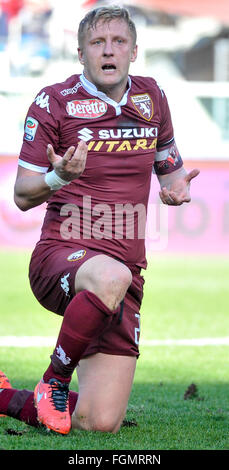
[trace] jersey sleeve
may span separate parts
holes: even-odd
[[[23,141],[19,157],[19,165],[25,168],[44,173],[47,172],[50,165],[47,155],[47,146],[50,142],[56,152],[59,145],[60,113],[60,104],[54,95],[51,87],[47,87],[40,91],[31,105],[27,113],[25,121]]]
[[[166,96],[163,91],[159,87],[160,93],[161,122],[159,132],[155,157],[154,166],[155,173],[158,175],[162,175],[170,173],[180,168],[183,164],[183,162],[177,147],[174,137],[174,133],[170,110]]]

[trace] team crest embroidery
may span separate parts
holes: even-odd
[[[68,256],[67,260],[70,261],[75,261],[80,259],[84,257],[86,253],[86,250],[81,249],[83,250],[78,250],[78,251],[73,253]]]
[[[144,93],[146,94],[141,94],[135,95],[131,97],[131,100],[135,108],[139,113],[145,120],[150,121],[153,115],[153,113],[154,109],[152,100],[148,93]]]

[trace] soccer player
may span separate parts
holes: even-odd
[[[32,254],[29,272],[31,287],[36,298],[46,309],[64,316],[51,361],[34,391],[38,421],[56,432],[68,433],[71,427],[81,429],[117,432],[125,415],[139,353],[139,322],[144,280],[140,271],[146,268],[144,237],[138,234],[144,224],[153,169],[161,185],[160,196],[163,204],[178,205],[190,201],[190,181],[199,174],[197,169],[186,172],[175,142],[171,118],[166,96],[153,78],[129,75],[129,66],[137,59],[136,28],[126,9],[118,7],[101,7],[89,12],[78,26],[78,56],[83,68],[82,74],[69,77],[65,82],[46,87],[39,92],[29,109],[26,117],[24,139],[19,159],[15,190],[15,202],[21,210],[26,211],[47,201],[47,208],[40,238]],[[79,393],[74,411],[69,412],[69,384],[76,367],[78,375]]]

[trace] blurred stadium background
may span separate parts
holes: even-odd
[[[131,66],[130,73],[151,76],[157,80],[166,92],[171,109],[177,143],[187,169],[198,167],[201,171],[200,176],[192,183],[192,204],[169,209],[169,238],[154,230],[154,237],[147,239],[148,252],[159,251],[167,253],[198,253],[227,255],[229,236],[229,15],[228,0],[193,0],[189,2],[185,0],[127,0],[117,3],[128,7],[137,26],[138,32],[139,56],[137,62]],[[0,0],[0,163],[0,248],[5,249],[31,249],[39,236],[44,210],[43,206],[22,214],[13,203],[13,187],[16,173],[17,159],[22,141],[24,121],[28,107],[42,86],[64,80],[71,74],[82,72],[77,57],[77,40],[76,33],[79,21],[89,8],[110,3],[93,0],[7,0]],[[153,179],[150,202],[154,203],[158,196],[158,183]]]

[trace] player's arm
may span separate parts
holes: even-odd
[[[192,179],[196,177],[199,173],[199,169],[194,169],[188,173],[185,170],[182,159],[175,142],[174,138],[173,138],[158,149],[155,156],[154,169],[160,184],[161,190],[159,193],[161,200],[164,204],[176,206],[191,201],[190,192],[190,183]]]
[[[14,188],[14,200],[16,204],[20,210],[25,211],[31,208],[39,205],[46,201],[50,196],[52,192],[45,182],[44,178],[44,174],[29,170],[20,166],[18,166],[17,176]]]
[[[87,146],[85,142],[81,141],[77,147],[72,146],[68,148],[64,155],[57,155],[54,150],[60,148],[61,125],[63,113],[62,104],[58,93],[53,86],[41,90],[30,107],[26,116],[23,142],[19,158],[19,163],[14,192],[15,203],[21,210],[25,211],[31,208],[39,205],[48,200],[53,193],[76,178],[79,178],[84,170],[87,154]]]
[[[80,177],[84,170],[87,156],[87,146],[84,141],[80,141],[77,147],[70,147],[62,157],[56,154],[55,153],[52,145],[48,145],[47,150],[48,159],[54,169],[50,172],[45,174],[33,171],[29,169],[19,166],[14,189],[14,199],[17,206],[24,211],[37,206],[48,200],[53,193],[65,185]]]
[[[162,89],[160,89],[159,95],[161,114],[161,120],[154,165],[154,169],[160,184],[161,190],[159,193],[161,199],[164,204],[173,205],[180,205],[191,200],[190,193],[190,183],[192,179],[196,177],[199,173],[199,169],[194,169],[188,173],[186,171],[183,165],[183,162],[175,141],[170,111],[167,99]]]
[[[190,191],[190,183],[192,179],[196,177],[199,173],[199,169],[193,169],[188,174],[182,165],[179,169],[175,170],[170,173],[162,175],[157,175],[161,187],[161,191],[159,193],[161,200],[164,204],[171,205],[180,205],[186,202],[191,202]]]

